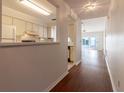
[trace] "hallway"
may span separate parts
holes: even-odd
[[[53,89],[50,91],[55,92],[80,92],[78,91],[83,92],[112,92],[112,88],[109,76],[106,65],[105,60],[103,54],[103,52],[94,50],[85,50],[82,60],[82,63],[77,66],[75,66],[71,69],[69,74]]]

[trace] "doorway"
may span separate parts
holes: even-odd
[[[69,70],[75,65],[76,61],[76,24],[75,19],[70,16],[68,16],[68,24],[67,28],[68,32],[68,70]]]

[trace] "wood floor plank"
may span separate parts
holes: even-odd
[[[110,80],[109,74],[108,73],[106,64],[105,59],[103,54],[104,53],[99,51],[93,50],[89,50],[85,51],[86,53],[82,56],[83,60],[82,60],[81,64],[80,64],[77,66],[75,66],[71,69],[69,74],[56,86],[50,91],[52,92],[112,92],[113,90],[112,91],[112,86]]]

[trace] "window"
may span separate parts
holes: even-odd
[[[82,43],[83,47],[87,48],[91,48],[95,49],[96,47],[96,37],[92,37],[88,36],[90,37],[85,37],[82,39]]]
[[[89,43],[89,38],[88,37],[84,37],[83,40],[83,45],[87,45],[88,47]]]
[[[96,38],[95,37],[91,37],[90,40],[90,47],[92,48],[96,48]]]

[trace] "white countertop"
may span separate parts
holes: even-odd
[[[59,44],[59,42],[19,42],[15,43],[0,43],[0,47],[10,47],[23,46],[28,46],[41,45],[46,45]]]

